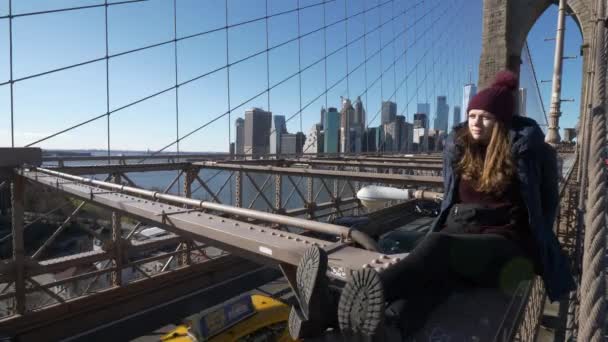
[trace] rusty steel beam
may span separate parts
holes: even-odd
[[[145,198],[122,194],[79,183],[62,183],[54,176],[25,172],[26,177],[78,197],[86,199],[110,210],[116,210],[144,221],[158,225],[183,237],[209,244],[229,252],[263,263],[275,266],[279,263],[297,265],[304,252],[313,244],[332,249],[332,242],[302,236],[295,234],[205,213],[197,213],[178,206],[151,201]],[[273,222],[333,234],[344,231],[348,232],[347,236],[363,243],[367,243],[363,236],[355,236],[360,233],[341,226],[304,220],[282,215],[271,214],[208,203],[200,201],[200,205],[220,208],[234,212],[242,211],[242,215],[263,219],[267,217]],[[344,270],[357,269],[366,264],[374,263],[381,253],[356,248],[340,243],[338,248],[332,252],[331,266],[340,271],[335,274],[336,277],[345,277]],[[392,256],[380,263],[384,266],[379,271],[391,270],[393,265],[399,260],[400,256]],[[129,192],[145,194],[150,192],[140,189],[133,189]],[[95,182],[95,184],[110,187],[111,183]],[[168,198],[179,199],[181,197],[163,195]],[[76,179],[73,175],[64,177]],[[181,199],[183,203],[189,202]]]
[[[324,165],[333,166],[337,165],[344,166],[376,167],[387,168],[395,168],[407,170],[423,170],[442,171],[441,160],[401,160],[373,158],[324,159],[301,159],[296,159],[281,161],[288,164],[301,163],[320,166]],[[191,166],[190,163],[181,162],[179,163],[162,163],[146,164],[124,165],[120,164],[112,165],[77,166],[57,167],[52,169],[56,171],[77,175],[87,175],[117,173],[148,172],[182,170]],[[276,160],[255,160],[255,164],[248,161],[237,160],[228,162],[222,160],[222,164],[232,165],[265,166],[279,164]],[[205,162],[195,162],[196,165]]]
[[[113,256],[102,250],[79,253],[63,257],[34,262],[28,261],[24,262],[25,270],[24,277],[31,277],[42,274],[62,271],[70,267],[85,265],[89,265],[93,263],[110,259]],[[134,254],[157,250],[163,247],[175,245],[184,240],[180,237],[172,234],[167,236],[152,239],[144,241],[132,241],[130,246],[127,249],[127,253]],[[9,282],[14,280],[14,275],[11,273],[15,266],[15,262],[7,262],[2,264],[0,282]]]
[[[257,262],[275,266],[279,263],[297,265],[302,255],[311,245],[316,244],[331,251],[330,267],[333,271],[330,275],[343,280],[350,270],[372,265],[380,272],[391,271],[396,263],[402,260],[403,255],[385,256],[378,252],[374,241],[361,232],[336,225],[243,209],[201,201],[196,201],[177,196],[164,195],[140,189],[119,186],[124,191],[138,196],[133,196],[122,193],[108,192],[107,188],[114,189],[117,185],[58,173],[42,169],[37,172],[28,171],[24,174],[30,179],[35,179],[42,184],[53,187],[77,197],[90,199],[94,203],[111,210],[117,210],[141,220],[158,225],[183,237],[206,243],[237,255],[246,257]],[[195,206],[286,225],[324,233],[340,237],[346,241],[337,243],[316,239],[236,220],[205,213],[199,213],[184,209],[177,203],[190,204]],[[350,239],[371,250],[366,250],[349,246]],[[159,203],[148,199],[152,195],[156,198],[169,201],[174,204]],[[79,181],[77,182],[58,182],[57,177]]]
[[[24,209],[25,185],[25,178],[20,175],[16,174],[13,177],[11,187],[11,196],[12,208],[11,212],[12,218],[12,260],[14,264],[14,277],[16,297],[15,300],[16,305],[15,309],[17,314],[23,314],[26,308],[25,283],[25,270],[24,265],[26,258],[25,254],[23,217]]]
[[[386,156],[378,157],[363,157],[355,156],[353,157],[344,157],[343,160],[369,161],[386,162],[398,162],[403,163],[407,162],[414,163],[419,163],[434,164],[438,163],[442,161],[441,157],[422,157],[424,158],[416,157],[390,157]]]
[[[167,171],[182,170],[189,167],[191,163],[183,162],[177,163],[161,163],[139,164],[126,165],[122,164],[112,164],[84,166],[71,166],[57,167],[51,168],[54,170],[76,175],[89,175],[104,174],[119,173],[142,172]]]
[[[438,176],[421,176],[407,175],[385,174],[366,172],[355,172],[298,168],[249,165],[240,165],[210,162],[198,162],[193,164],[209,169],[219,169],[235,171],[252,172],[287,175],[310,177],[320,177],[332,179],[347,179],[355,181],[401,185],[439,187],[443,186],[443,178]]]
[[[122,156],[74,156],[42,157],[42,162],[64,162],[101,161],[114,161],[125,162],[128,160],[134,160],[138,161],[145,160],[170,160],[181,159],[185,160],[190,159],[203,159],[212,160],[236,158],[251,158],[251,155],[245,154],[232,155],[224,153],[210,153],[186,154],[188,153],[172,154],[169,153],[165,154],[158,154],[152,155],[146,154]],[[264,155],[265,158],[288,157],[310,156],[313,157],[319,156],[334,157],[348,156],[348,154],[336,153],[310,153],[288,154],[283,153],[281,154],[268,154]],[[378,156],[378,153],[359,153],[355,155],[361,155]],[[23,163],[14,163],[14,166],[20,165]],[[390,154],[382,154],[382,156],[390,156]],[[249,161],[253,159],[241,159]],[[395,155],[399,157],[404,155]]]
[[[94,161],[109,161],[107,160],[123,162],[130,160],[139,161],[143,159],[148,160],[171,160],[193,158],[219,159],[218,158],[223,159],[229,157],[229,154],[167,154],[147,155],[144,154],[140,155],[118,156],[86,156],[42,157],[43,162],[71,162]]]
[[[44,252],[55,240],[67,226],[67,225],[75,215],[79,214],[78,213],[86,203],[86,201],[82,201],[74,210],[53,233],[39,248],[30,258],[34,260],[41,258],[40,257]]]
[[[213,200],[217,203],[221,203],[221,202],[217,196],[214,193],[206,184],[197,174],[195,177],[195,178],[206,192],[212,196]],[[186,197],[190,198],[192,196],[186,196]]]
[[[290,209],[285,211],[285,215],[292,216],[296,216],[304,214],[311,210],[305,207],[301,208]],[[319,211],[336,207],[337,205],[335,201],[327,202],[316,204],[313,211]],[[358,199],[354,197],[349,198],[341,199],[340,198],[339,205],[348,205],[354,203],[358,203]]]
[[[119,202],[130,196],[137,196],[131,198],[148,205],[149,201],[153,207],[158,201],[162,201],[161,208],[167,206],[169,210],[176,206],[171,212],[167,212],[163,209],[160,214],[155,208],[147,208],[164,217],[161,224],[165,225],[165,217],[192,213],[193,211],[206,210],[216,211],[225,214],[234,215],[256,219],[270,223],[277,223],[325,233],[343,238],[355,238],[351,230],[341,226],[300,219],[248,209],[237,208],[233,206],[214,203],[202,200],[192,199],[180,196],[166,194],[148,190],[75,176],[41,168],[35,168],[36,171],[27,171],[26,174],[33,180],[42,184],[92,201],[98,198],[106,199],[116,205],[117,198],[106,198],[106,195],[120,196]],[[144,217],[154,224],[157,221]],[[106,206],[111,210],[115,208],[114,206]],[[132,206],[137,204],[127,201]],[[124,208],[119,208],[129,214]],[[362,244],[366,241],[356,241]],[[177,209],[179,208],[191,208],[189,209]]]
[[[404,161],[399,161],[381,162],[373,160],[369,160],[362,158],[363,159],[341,160],[315,159],[292,159],[286,160],[286,164],[305,164],[315,166],[347,166],[367,168],[378,168],[412,170],[423,170],[442,171],[442,161],[438,160],[433,163],[423,163]]]
[[[68,300],[63,304],[50,305],[45,309],[0,319],[0,334],[24,341],[59,340],[74,338],[80,340],[96,340],[104,336],[103,340],[123,339],[127,336],[133,338],[149,332],[151,328],[159,327],[180,318],[220,303],[240,293],[254,288],[279,277],[278,271],[261,267],[249,261],[232,256],[227,256],[162,274],[139,280],[120,287],[104,290],[96,294]]]

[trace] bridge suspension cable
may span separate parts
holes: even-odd
[[[127,46],[113,51],[110,33],[112,26],[110,10],[130,6],[135,9],[151,0],[127,0],[118,2],[32,11],[17,13],[9,6],[9,13],[0,17],[8,21],[10,29],[16,19],[63,13],[77,13],[83,11],[103,10],[103,50],[104,55],[23,75],[13,76],[14,61],[11,53],[9,81],[0,82],[0,86],[9,85],[11,97],[11,145],[20,144],[16,139],[13,87],[26,81],[56,74],[98,63],[104,63],[105,88],[104,111],[89,117],[79,114],[80,120],[67,125],[22,145],[27,147],[44,146],[52,139],[105,118],[105,153],[109,156],[119,145],[116,141],[118,136],[112,133],[112,126],[119,123],[120,113],[165,94],[172,94],[175,138],[153,151],[152,156],[171,149],[180,154],[184,140],[224,118],[228,119],[228,142],[234,138],[231,126],[235,111],[267,95],[266,104],[271,109],[271,92],[297,78],[298,86],[298,107],[286,120],[286,124],[299,116],[299,130],[303,130],[304,113],[324,95],[327,108],[330,96],[345,85],[347,97],[354,91],[365,97],[364,109],[377,114],[366,119],[368,127],[381,113],[369,92],[377,92],[378,83],[381,98],[398,102],[402,89],[406,99],[414,90],[418,98],[419,87],[428,88],[433,78],[426,75],[412,87],[411,80],[415,72],[417,78],[423,63],[433,68],[433,74],[450,74],[434,70],[438,65],[426,60],[438,46],[437,39],[439,18],[446,17],[447,9],[455,7],[454,2],[447,6],[440,1],[407,3],[394,0],[379,1],[371,4],[364,2],[362,8],[335,0],[320,1],[301,6],[299,0],[296,7],[271,12],[269,2],[265,0],[266,7],[262,15],[230,22],[230,7],[225,0],[225,24],[194,32],[179,33],[178,1],[172,3],[171,37],[157,42],[147,42],[141,46]],[[155,49],[164,46],[172,47],[172,84],[119,104],[112,95],[120,82],[114,82],[113,59]],[[226,71],[226,109],[196,126],[182,124],[183,113],[181,91],[183,87]],[[225,31],[226,59],[224,64],[185,79],[180,79],[182,61],[179,43]],[[266,62],[266,86],[258,92],[241,99],[232,98],[233,76],[238,71],[234,68],[265,54]],[[251,50],[238,58],[233,57],[229,31],[255,23],[264,24],[265,48]],[[298,57],[297,70],[277,80],[270,80],[273,69],[269,54],[290,44],[297,45]],[[290,16],[297,20],[297,35],[271,44],[269,22],[275,18],[286,18]],[[304,88],[304,76],[323,64],[323,90],[317,96],[310,96],[310,89]],[[304,39],[311,39],[320,33],[323,37],[323,56],[312,61],[304,61]],[[322,24],[312,29],[304,27],[303,17],[305,12],[322,10]],[[328,74],[335,73],[328,64],[328,60],[334,60],[344,55],[346,72],[340,77],[330,80]],[[337,46],[328,43],[329,33],[338,30],[343,25],[344,43]],[[410,64],[406,59],[421,55],[417,51],[425,51],[423,57]],[[362,43],[364,50],[362,61],[355,52]],[[344,14],[336,19],[335,7],[342,6]],[[400,111],[408,115],[410,99]],[[9,34],[11,52],[15,32],[11,30]],[[423,49],[413,49],[430,38]],[[377,42],[381,43],[375,51],[368,50]],[[377,25],[369,25],[375,17],[379,19]],[[328,10],[331,6],[333,15],[330,21]],[[364,26],[361,34],[352,31],[361,31],[356,25]],[[440,36],[453,35],[453,29]],[[376,73],[371,70],[379,64],[380,68]],[[364,84],[356,82],[360,74]],[[460,20],[454,15],[451,22]],[[393,78],[387,83],[385,77]],[[442,14],[437,15],[443,5]],[[401,21],[404,29],[399,30]]]

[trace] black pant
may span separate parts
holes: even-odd
[[[507,293],[512,293],[522,280],[531,279],[534,273],[533,263],[518,244],[500,235],[488,234],[459,234],[438,232],[429,234],[415,248],[392,272],[388,272],[384,275],[385,293],[387,301],[399,299],[409,299],[424,295],[431,295],[439,289],[448,290],[455,287],[466,286],[473,286],[497,288]]]

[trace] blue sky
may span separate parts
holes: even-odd
[[[176,151],[177,145],[171,143],[180,138],[179,148],[183,151],[227,151],[230,125],[250,107],[257,106],[288,117],[288,131],[308,130],[318,119],[321,106],[339,106],[339,96],[362,97],[370,125],[378,125],[381,100],[397,101],[399,113],[411,118],[418,102],[430,102],[434,115],[436,95],[447,95],[450,108],[461,103],[462,86],[468,79],[470,69],[476,82],[481,39],[481,0],[334,0],[180,0],[176,1],[176,13],[173,0],[151,0],[108,7],[108,55],[113,56],[109,61],[109,139],[111,149],[156,150],[169,145],[167,151]],[[13,23],[14,133],[15,146],[24,146],[44,137],[93,118],[98,119],[35,145],[45,148],[108,148],[106,80],[105,12],[103,6],[88,9],[15,17]],[[554,5],[542,16],[529,35],[532,55],[539,79],[550,79],[554,44],[542,40],[554,34],[557,10]],[[580,63],[581,59],[565,62],[564,97],[577,99],[576,103],[564,103],[561,127],[572,127],[575,123],[580,93]],[[12,14],[18,14],[103,3],[99,0],[49,0],[45,1],[13,1]],[[0,89],[0,146],[11,146],[10,87],[4,84]],[[0,19],[0,84],[10,80],[8,19]],[[569,18],[566,36],[566,55],[577,54],[581,43],[580,32]],[[39,73],[101,58],[95,62],[34,78],[22,79]],[[128,54],[122,52],[172,40],[176,32],[179,41]],[[546,110],[549,106],[550,84],[540,86]],[[8,15],[8,0],[0,0],[0,17]],[[127,105],[164,90],[162,94],[123,108]],[[228,13],[228,38],[226,31],[226,5]],[[184,83],[175,92],[176,74],[178,83]],[[277,15],[298,8],[298,3],[302,10]],[[270,52],[266,54],[267,33]],[[298,76],[298,68],[307,69]],[[221,115],[240,105],[228,115]],[[202,32],[209,33],[188,38]]]

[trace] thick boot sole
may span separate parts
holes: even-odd
[[[385,301],[384,292],[380,277],[378,273],[371,269],[363,269],[353,273],[350,280],[343,288],[338,307],[338,316],[339,326],[342,332],[346,335],[362,337],[365,339],[377,337],[380,330],[384,319]]]
[[[298,266],[296,275],[297,297],[299,304],[299,308],[292,307],[288,322],[290,334],[294,339],[317,336],[321,334],[326,330],[329,321],[329,317],[325,316],[321,307],[324,302],[329,303],[330,297],[328,283],[326,276],[327,266],[327,255],[324,250],[316,246],[310,248],[305,252],[300,261]]]

